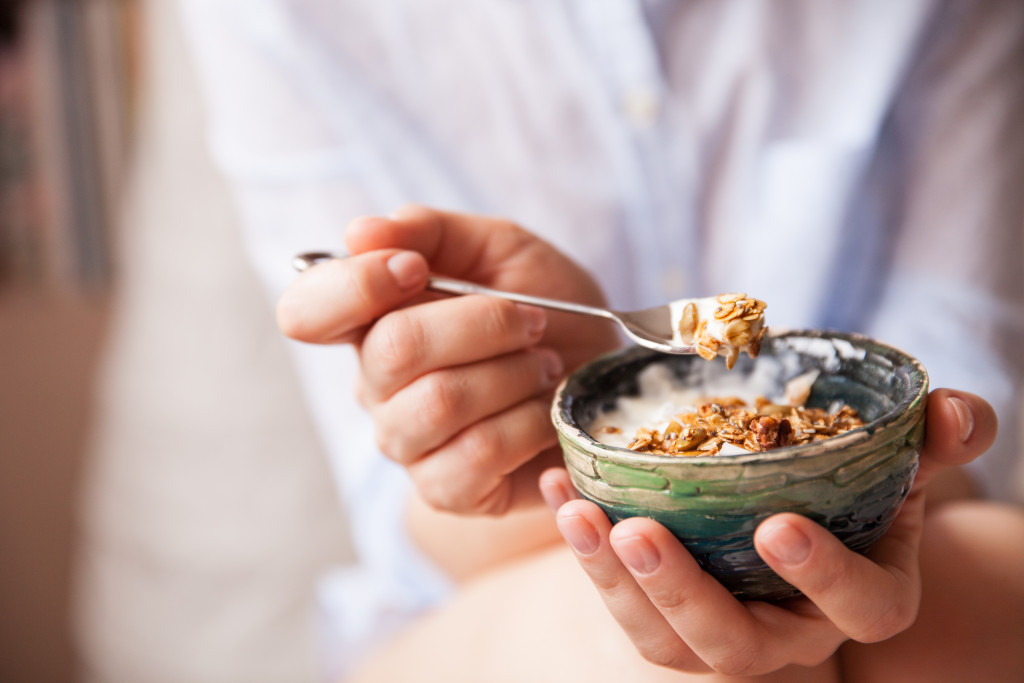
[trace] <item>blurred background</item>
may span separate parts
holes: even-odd
[[[319,681],[313,586],[325,568],[352,558],[333,483],[301,398],[270,303],[245,258],[228,189],[207,158],[203,105],[174,0],[0,0],[0,683],[235,683]]]
[[[4,0],[0,5],[0,682],[310,681],[317,678],[312,585],[323,568],[350,556],[330,478],[301,402],[270,307],[242,255],[229,196],[205,156],[202,106],[174,3],[167,0]]]

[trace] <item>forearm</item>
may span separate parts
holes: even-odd
[[[407,503],[406,514],[407,527],[411,539],[417,547],[454,581],[461,583],[510,560],[525,556],[561,540],[554,523],[552,513],[545,507],[539,506],[498,517],[465,516],[436,510],[428,505],[413,491]]]

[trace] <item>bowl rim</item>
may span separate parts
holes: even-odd
[[[585,364],[563,379],[557,388],[552,404],[551,415],[560,439],[573,441],[590,455],[608,463],[631,467],[646,466],[651,468],[668,465],[675,467],[726,467],[813,457],[809,449],[821,454],[831,453],[868,440],[876,431],[923,409],[928,394],[929,378],[924,366],[914,357],[898,348],[862,334],[823,329],[770,329],[766,335],[773,339],[801,337],[843,340],[894,362],[894,367],[910,366],[917,371],[919,378],[910,386],[916,389],[886,412],[862,426],[824,440],[753,453],[721,456],[691,457],[643,453],[604,444],[591,437],[582,427],[570,421],[571,400],[567,390],[580,382],[582,377],[597,364],[610,362],[621,356],[632,354],[642,357],[649,355],[653,358],[664,354],[637,346],[623,347],[602,355]]]

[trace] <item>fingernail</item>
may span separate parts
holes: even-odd
[[[654,545],[644,537],[638,536],[632,536],[615,543],[615,550],[619,557],[635,572],[642,575],[652,574],[658,567],[660,563],[660,554]]]
[[[404,290],[410,290],[418,287],[425,283],[427,278],[427,268],[424,259],[414,252],[404,251],[391,256],[386,263],[388,269],[392,274],[399,287]]]
[[[975,424],[973,413],[967,403],[961,399],[956,397],[949,397],[949,402],[953,407],[957,415],[959,426],[959,438],[962,443],[966,443],[970,438],[974,430]]]
[[[782,564],[793,566],[803,563],[809,556],[811,549],[810,539],[802,532],[790,524],[778,524],[766,534],[762,541],[769,552]]]
[[[560,379],[564,370],[564,364],[559,354],[551,349],[537,349],[533,350],[541,361],[545,377],[548,383],[552,383]]]
[[[599,545],[600,541],[597,531],[585,518],[576,515],[557,518],[557,525],[563,536],[578,553],[585,555],[589,555],[596,551]]]
[[[516,304],[525,324],[528,336],[532,339],[540,337],[546,328],[547,322],[547,314],[541,309],[537,307],[521,304]]]

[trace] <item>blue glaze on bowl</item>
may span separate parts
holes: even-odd
[[[799,593],[767,567],[753,548],[752,534],[759,523],[778,511],[803,514],[830,530],[850,548],[863,553],[889,526],[910,490],[918,464],[928,383],[925,369],[907,354],[863,336],[806,330],[768,336],[758,359],[744,359],[728,372],[720,359],[710,363],[696,356],[670,356],[635,347],[600,358],[571,375],[559,390],[552,411],[569,474],[580,493],[603,508],[613,522],[633,516],[651,517],[672,530],[702,566],[741,599],[778,600]],[[651,363],[667,363],[682,385],[699,386],[721,373],[775,373],[779,384],[813,367],[820,370],[808,404],[826,406],[838,399],[857,408],[869,424],[828,440],[756,454],[689,458],[637,453],[600,444],[584,431],[598,411],[613,404],[617,396],[637,393],[637,373]]]

